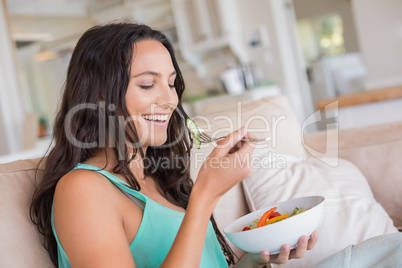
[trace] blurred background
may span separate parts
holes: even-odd
[[[353,100],[348,106],[339,109],[339,127],[344,128],[402,120],[402,1],[396,0],[160,0],[1,0],[0,23],[0,156],[28,152],[41,152],[50,143],[51,127],[62,90],[70,57],[78,38],[90,27],[111,21],[127,19],[147,24],[165,33],[174,45],[187,86],[183,101],[190,116],[216,112],[232,106],[239,101],[246,103],[268,96],[283,94],[287,96],[301,124],[317,110],[325,112],[325,105],[342,97]],[[318,123],[309,126],[308,132],[326,128]]]

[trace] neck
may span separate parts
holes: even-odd
[[[109,171],[113,171],[113,168],[118,164],[118,160],[115,155],[114,148],[108,147],[105,150],[101,149],[88,161],[99,167],[105,167],[105,169]],[[143,158],[138,150],[135,157],[129,164],[129,168],[136,178],[140,179],[144,179],[144,173]],[[131,152],[127,156],[131,157],[134,151],[130,148]],[[146,153],[146,148],[143,148],[145,155]]]

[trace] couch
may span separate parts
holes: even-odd
[[[308,267],[335,252],[348,246],[378,235],[396,232],[402,227],[402,184],[400,179],[402,172],[400,163],[402,158],[402,123],[396,123],[343,130],[331,130],[304,134],[285,95],[266,98],[219,113],[195,117],[198,125],[216,136],[223,135],[243,125],[256,136],[264,137],[270,135],[273,139],[268,143],[259,145],[255,150],[252,157],[259,161],[249,178],[233,188],[218,201],[214,215],[221,230],[232,221],[256,209],[285,200],[308,195],[323,195],[326,199],[326,217],[319,230],[320,238],[314,250],[308,252],[304,259],[289,261],[284,267]],[[30,220],[28,212],[32,194],[37,183],[35,175],[38,159],[26,159],[0,165],[0,267],[53,267],[46,251],[41,244],[41,237]],[[191,173],[194,179],[203,161],[213,148],[213,144],[208,144],[192,151]],[[235,252],[239,255],[245,253],[232,245]],[[42,172],[40,167],[38,174],[39,180]]]

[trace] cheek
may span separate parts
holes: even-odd
[[[134,114],[133,114],[129,117],[131,118],[126,119],[126,124],[131,124],[135,126],[135,129],[140,139],[144,134],[146,135],[148,131],[148,127],[146,121],[141,116]],[[129,121],[131,122],[128,122]]]
[[[138,115],[142,114],[147,111],[153,100],[152,96],[151,96],[144,94],[139,93],[141,92],[136,92],[133,90],[128,90],[125,97],[126,105],[128,112],[132,115],[138,114]]]
[[[134,111],[133,111],[137,105],[136,106],[135,99],[137,99],[137,98],[136,94],[132,94],[134,93],[130,90],[128,90],[125,96],[126,107],[130,115],[133,114]]]
[[[174,95],[174,102],[175,106],[177,106],[179,102],[179,100],[177,92],[175,90]]]

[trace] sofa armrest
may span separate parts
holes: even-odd
[[[402,228],[402,188],[402,167],[401,163],[402,159],[402,122],[379,125],[369,126],[350,129],[323,131],[307,134],[303,138],[306,146],[327,156],[336,156],[348,160],[356,165],[366,177],[376,199],[382,205],[393,220],[395,225],[398,229]]]

